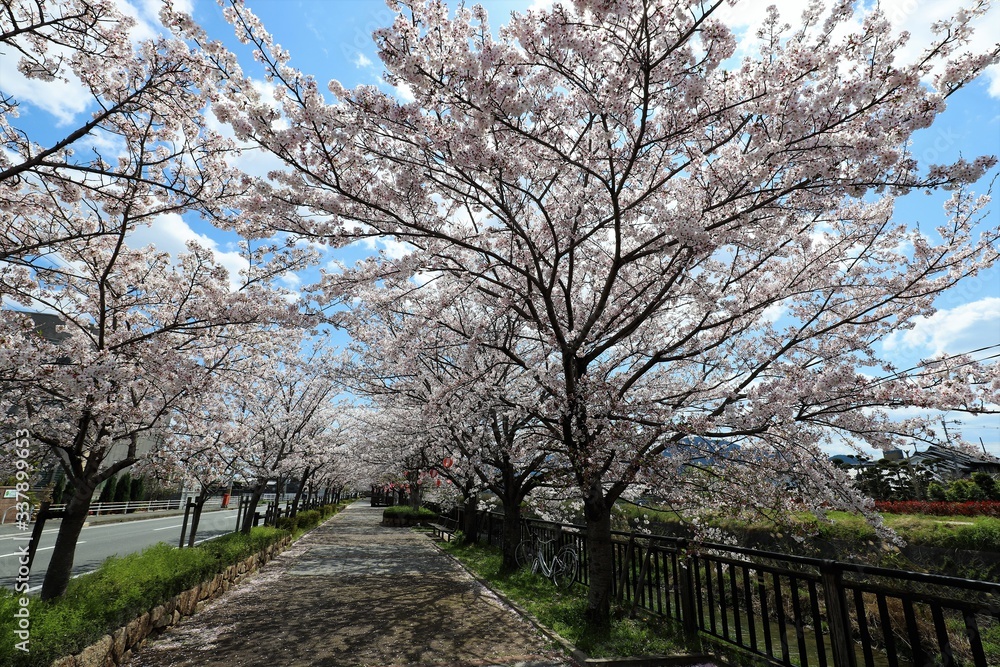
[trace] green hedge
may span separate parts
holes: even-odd
[[[341,509],[346,504],[342,503],[341,505],[330,504],[321,506],[314,510],[300,511],[293,517],[282,517],[276,523],[278,528],[294,532],[309,530],[316,527],[323,521],[331,516]]]
[[[178,550],[164,543],[157,544],[141,552],[107,559],[93,574],[71,580],[65,596],[51,602],[42,602],[35,596],[29,597],[30,631],[30,653],[15,649],[17,637],[7,630],[0,635],[0,664],[12,667],[47,667],[57,658],[77,652],[154,607],[287,536],[288,531],[258,526],[248,535],[235,533],[205,542],[193,548]],[[18,600],[21,595],[4,588],[0,593],[0,617],[5,628],[20,607]]]
[[[436,519],[438,515],[430,509],[423,507],[414,510],[408,506],[392,506],[386,508],[382,514],[386,517],[409,518],[415,518],[419,520],[432,520]]]

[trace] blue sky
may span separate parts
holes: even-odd
[[[381,0],[245,0],[277,40],[292,56],[291,64],[322,81],[334,78],[349,87],[361,84],[381,84],[381,68],[371,36],[372,30],[390,24],[394,15]],[[918,323],[912,331],[895,333],[883,342],[883,354],[903,369],[921,358],[942,352],[954,353],[1000,343],[1000,268],[995,267],[938,298],[938,314]],[[949,162],[963,156],[969,159],[982,154],[1000,155],[1000,68],[996,68],[949,100],[948,109],[931,128],[920,132],[914,139],[913,152],[921,164]],[[68,85],[24,81],[14,70],[11,55],[0,56],[0,89],[22,101],[20,125],[46,142],[71,129],[88,111],[85,98]],[[221,261],[234,271],[242,265],[239,258],[231,249],[236,237],[211,228],[192,216],[172,216],[136,237],[135,243],[151,243],[175,253],[181,251],[186,240],[196,238],[215,249]],[[949,15],[957,4],[952,0],[883,0],[881,5],[895,24],[913,34],[909,48],[913,54],[929,37],[929,22]],[[943,220],[942,204],[947,195],[915,193],[897,201],[896,218],[929,230]],[[177,0],[175,6],[188,9],[212,36],[234,45],[232,33],[214,0]],[[754,1],[726,11],[726,20],[741,36],[740,48],[748,48],[753,30],[769,2]],[[988,450],[1000,457],[1000,417],[992,416],[968,421],[963,431],[974,443],[981,437]],[[135,34],[143,37],[160,30],[156,20],[157,0],[115,0],[140,22]],[[512,12],[549,4],[548,0],[487,0],[483,2],[495,30]],[[989,33],[1000,34],[1000,10],[994,9],[981,24],[975,46],[989,45]],[[242,163],[260,174],[277,165],[270,157],[248,154]],[[794,24],[806,0],[777,0],[784,17]],[[339,256],[346,261],[363,255],[369,249],[362,247]],[[308,275],[286,279],[289,288],[311,281]],[[990,219],[993,226],[1000,217],[1000,205],[993,205]],[[996,169],[979,184],[982,191],[1000,170]],[[955,413],[944,415],[949,421],[963,418]],[[405,99],[406,90],[395,92]]]

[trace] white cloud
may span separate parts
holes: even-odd
[[[414,250],[413,246],[390,237],[369,237],[362,240],[362,244],[366,247],[374,251],[379,249],[383,250],[386,256],[391,259],[400,259],[410,254]]]
[[[17,70],[18,59],[13,51],[0,59],[0,77],[4,93],[13,97],[20,102],[35,106],[55,117],[58,127],[66,126],[74,122],[77,116],[92,106],[93,98],[84,85],[67,68],[62,73],[68,80],[43,81],[26,77]],[[133,43],[155,37],[166,31],[157,17],[163,0],[137,0],[138,5],[126,0],[113,0],[114,7],[122,14],[136,20],[128,34]],[[174,5],[178,10],[190,13],[193,8],[192,0],[175,0]],[[49,43],[48,50],[49,56],[70,55],[69,50]]]
[[[398,86],[394,87],[394,91],[397,97],[404,102],[412,102],[415,100],[415,96],[409,85],[405,82],[401,82]]]
[[[288,289],[294,291],[298,289],[302,282],[300,276],[292,272],[286,272],[277,278],[278,282]]]
[[[186,242],[194,241],[212,251],[216,261],[229,271],[231,284],[235,287],[239,284],[239,273],[250,266],[239,252],[221,250],[217,241],[203,234],[196,233],[179,214],[169,213],[157,217],[150,226],[139,228],[129,236],[129,245],[134,248],[153,245],[157,250],[170,253],[174,258],[187,251]]]
[[[918,318],[913,329],[894,332],[883,341],[883,348],[887,351],[894,352],[909,349],[921,354],[960,354],[991,345],[1000,344],[1000,297],[987,297],[982,299],[950,309],[940,310],[931,316]]]
[[[146,8],[140,6],[138,7],[125,0],[114,0],[113,3],[122,14],[135,20],[135,24],[130,30],[129,35],[133,42],[152,38],[162,31],[162,27],[157,20],[156,12],[153,13],[152,22],[148,19],[148,11],[144,11]]]
[[[788,310],[786,305],[783,301],[781,302],[775,303],[765,308],[761,313],[761,320],[772,324],[778,321]]]
[[[362,53],[358,52],[353,62],[357,68],[361,69],[369,67],[373,64],[371,60]]]
[[[534,11],[538,11],[547,10],[551,9],[555,2],[555,0],[534,0],[528,8],[528,10]]]
[[[75,77],[68,81],[43,81],[27,78],[16,69],[18,59],[9,54],[0,59],[0,79],[3,83],[3,92],[21,102],[30,104],[43,110],[56,118],[58,126],[65,126],[73,122],[74,118],[87,109],[91,101],[90,95],[84,86]]]
[[[985,75],[988,81],[988,94],[993,97],[1000,98],[1000,66],[994,65],[986,70]]]

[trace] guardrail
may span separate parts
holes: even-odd
[[[0,517],[0,525],[4,525],[7,521],[7,518],[10,512],[14,512],[16,519],[17,509],[17,505],[15,504],[7,508]],[[29,513],[33,513],[35,508],[31,507],[29,510]]]
[[[89,510],[89,515],[124,514],[152,511],[182,509],[182,503],[180,499],[157,501],[130,501],[106,503],[93,503]],[[221,506],[222,500],[221,495],[207,499],[204,508]],[[50,506],[51,511],[62,511],[66,509],[66,504],[54,504]]]
[[[677,620],[689,635],[701,634],[782,667],[991,667],[1000,663],[1000,584],[769,552],[726,545],[615,531],[613,535],[613,596],[622,605]],[[580,584],[588,584],[586,538],[581,526],[526,519],[528,529],[551,532],[562,543],[574,543],[581,552]],[[480,539],[498,545],[502,542],[503,515],[480,512]]]

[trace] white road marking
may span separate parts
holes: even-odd
[[[55,548],[53,544],[53,546],[43,547],[36,549],[36,553],[43,551],[51,550]],[[0,555],[0,558],[20,555],[20,553],[10,554]],[[76,545],[86,544],[86,541],[78,541]]]
[[[0,537],[0,540],[25,540],[30,539],[30,535],[31,531],[25,531],[25,532],[18,534],[7,536]],[[58,528],[55,529],[45,530],[41,534],[48,534],[58,532]]]
[[[16,553],[0,555],[0,559],[1,558],[9,557],[22,555],[20,552]],[[47,547],[36,549],[36,553],[42,551],[54,549],[54,546]]]

